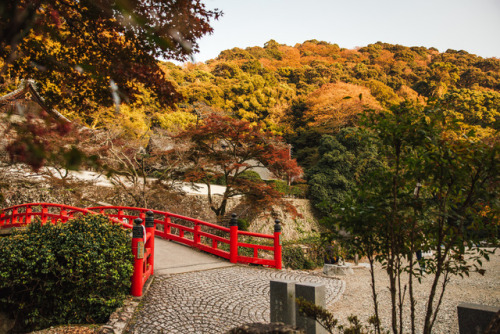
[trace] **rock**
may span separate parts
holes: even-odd
[[[350,275],[354,273],[352,268],[348,265],[343,265],[325,264],[323,268],[323,273],[328,276],[341,276]]]

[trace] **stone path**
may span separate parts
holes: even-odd
[[[178,274],[156,276],[154,281],[143,301],[142,306],[131,323],[128,333],[223,333],[232,328],[239,325],[252,322],[269,322],[269,280],[291,280],[299,282],[321,283],[326,285],[327,294],[325,299],[328,306],[338,299],[345,289],[345,283],[341,280],[288,271],[238,265],[224,268]]]

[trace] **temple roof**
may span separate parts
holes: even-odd
[[[35,103],[41,107],[46,113],[55,119],[61,121],[65,123],[70,123],[72,122],[55,109],[50,107],[46,104],[44,99],[38,92],[36,88],[33,80],[23,80],[20,85],[19,88],[12,92],[0,97],[0,112],[5,107],[10,106],[14,106],[19,101],[30,101]]]

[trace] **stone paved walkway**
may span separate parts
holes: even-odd
[[[143,306],[132,321],[129,333],[223,333],[232,328],[239,325],[252,322],[269,322],[269,280],[291,280],[299,282],[325,283],[327,289],[326,302],[329,306],[340,297],[345,288],[345,283],[338,279],[315,276],[301,273],[243,266],[234,266],[225,268],[179,274],[156,276],[154,281],[143,301]]]

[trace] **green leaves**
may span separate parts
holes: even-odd
[[[90,322],[101,323],[120,305],[129,291],[131,274],[133,269],[130,239],[125,231],[118,225],[111,223],[107,217],[96,215],[88,215],[57,225],[33,223],[24,231],[18,232],[7,238],[0,239],[0,302],[1,308],[21,319],[26,329],[40,328],[63,323],[86,323]]]

